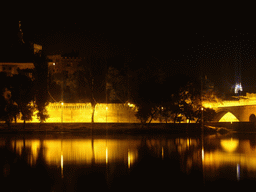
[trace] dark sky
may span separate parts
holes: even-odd
[[[255,87],[256,81],[256,30],[253,12],[250,8],[250,5],[212,4],[206,5],[182,2],[180,5],[168,4],[160,4],[122,5],[118,8],[105,9],[103,5],[93,12],[77,19],[72,19],[32,20],[26,20],[22,21],[24,36],[38,44],[42,44],[45,51],[50,54],[70,52],[72,49],[84,52],[103,44],[107,47],[120,53],[130,55],[135,58],[139,57],[148,61],[153,60],[173,71],[207,75],[215,84],[223,89],[229,89],[234,85],[237,74],[241,74],[241,80],[245,91],[256,91]],[[136,65],[141,68],[145,64],[141,62]]]

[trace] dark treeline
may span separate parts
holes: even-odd
[[[210,81],[205,78],[201,79],[201,77],[192,77],[185,74],[174,74],[167,71],[162,71],[159,67],[154,69],[139,69],[131,80],[130,89],[131,94],[130,101],[137,106],[136,116],[140,119],[142,123],[150,123],[153,119],[168,123],[169,122],[180,122],[184,120],[191,121],[201,122],[202,110],[204,110],[204,120],[208,121],[212,120],[215,114],[214,110],[208,109],[203,109],[202,105],[202,101],[217,101],[218,99],[217,93]]]
[[[26,120],[32,120],[33,113],[38,109],[37,117],[41,122],[45,121],[48,116],[45,107],[48,102],[47,80],[48,66],[47,61],[45,56],[41,56],[41,54],[37,54],[32,56],[35,69],[23,69],[25,70],[18,69],[18,73],[11,76],[4,72],[0,72],[0,82],[1,80],[0,88],[1,92],[0,99],[0,119],[4,121],[10,126],[11,121],[15,121],[18,116],[24,121],[24,125]]]

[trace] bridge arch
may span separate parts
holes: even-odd
[[[251,114],[249,117],[249,122],[256,122],[256,118],[255,114]]]
[[[233,113],[232,112],[227,110],[225,110],[221,111],[217,112],[217,113],[214,120],[220,122],[238,122],[240,121],[238,117]]]

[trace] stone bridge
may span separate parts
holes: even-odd
[[[214,121],[225,122],[256,122],[256,94],[252,93],[246,93],[246,96],[234,97],[234,100],[226,100],[219,102],[205,102],[203,103],[204,107],[206,107],[213,108],[217,113],[216,117],[215,117]]]

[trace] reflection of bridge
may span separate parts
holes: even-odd
[[[205,102],[203,103],[204,107],[206,107],[213,108],[217,113],[216,118],[215,116],[215,121],[226,122],[247,122],[251,121],[252,122],[256,121],[256,94],[254,94],[246,93],[246,96],[242,96],[239,98],[234,99],[236,100],[225,100],[221,102]]]

